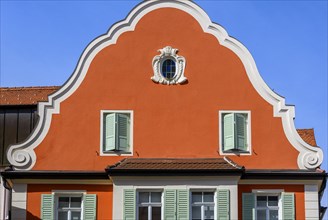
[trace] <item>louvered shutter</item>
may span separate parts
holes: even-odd
[[[166,189],[168,190],[164,190],[164,220],[175,220],[176,218],[176,208],[177,201],[176,190]]]
[[[127,152],[129,151],[129,130],[130,119],[128,115],[124,114],[117,114],[117,119],[118,137],[118,144],[119,150]]]
[[[84,194],[83,205],[83,214],[84,220],[95,220],[96,218],[96,194],[86,194],[85,196]]]
[[[255,194],[251,193],[243,193],[242,196],[242,220],[255,220]]]
[[[177,190],[177,220],[189,220],[189,195],[188,190]]]
[[[217,192],[217,219],[220,220],[229,220],[230,218],[230,191],[226,189],[218,189]]]
[[[115,150],[115,145],[116,145],[115,141],[116,131],[116,114],[114,113],[110,113],[105,116],[105,147],[104,151],[108,151]]]
[[[54,195],[50,194],[42,194],[41,197],[41,219],[44,220],[53,220],[54,218]]]
[[[226,151],[234,149],[234,138],[235,140],[234,133],[234,114],[232,113],[228,113],[230,114],[224,114],[223,119],[223,141],[224,149],[222,150]]]
[[[235,113],[236,131],[236,144],[238,149],[245,151],[247,151],[247,133],[246,128],[247,128],[246,124],[247,122],[245,114],[241,114],[237,113],[236,115]]]
[[[124,220],[135,220],[136,218],[136,193],[134,189],[125,189],[124,192],[124,199],[123,216]]]
[[[284,220],[295,220],[295,208],[294,193],[282,193],[282,215]]]

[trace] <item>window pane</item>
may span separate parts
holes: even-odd
[[[204,209],[205,213],[204,214],[205,220],[214,220],[214,206],[205,206]]]
[[[81,197],[71,197],[71,207],[77,208],[75,207],[80,208],[81,206]]]
[[[160,203],[161,201],[161,192],[152,192],[151,195],[151,202],[156,203]]]
[[[214,192],[204,192],[204,202],[214,202]]]
[[[75,212],[71,212],[71,220],[80,220],[81,218],[81,213],[77,211],[73,211]]]
[[[201,207],[199,206],[193,206],[192,209],[192,219],[195,220],[201,220]]]
[[[260,207],[266,207],[267,205],[267,197],[265,196],[257,196],[257,206]]]
[[[265,220],[266,218],[266,210],[257,210],[257,219],[260,220]]]
[[[58,201],[59,201],[58,207],[61,208],[65,207],[69,207],[69,197],[59,197]]]
[[[68,213],[66,212],[59,212],[58,215],[58,220],[68,220]]]
[[[278,220],[278,210],[270,210],[269,212],[270,216],[270,220]]]
[[[268,206],[278,206],[278,196],[268,196]]]
[[[202,193],[200,192],[193,192],[192,195],[192,203],[198,202],[202,202]]]
[[[139,192],[139,203],[149,203],[150,202],[149,199],[149,192]]]
[[[152,220],[161,220],[161,207],[152,207]]]
[[[139,211],[138,216],[139,216],[139,220],[148,220],[148,207],[139,207]]]

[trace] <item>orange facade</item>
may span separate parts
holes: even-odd
[[[171,8],[162,8],[146,14],[139,22],[133,32],[127,32],[122,34],[114,45],[109,46],[100,51],[92,61],[83,82],[71,96],[60,104],[60,114],[53,115],[50,128],[44,140],[35,148],[37,159],[33,170],[103,170],[107,165],[115,163],[123,158],[119,156],[99,156],[100,146],[100,110],[132,110],[134,115],[133,130],[133,157],[149,158],[154,157],[185,157],[189,158],[206,157],[223,157],[218,153],[219,147],[219,110],[247,110],[251,112],[251,155],[239,156],[229,156],[233,161],[244,166],[249,169],[257,168],[276,169],[298,169],[297,160],[298,153],[287,139],[283,130],[281,119],[273,117],[273,107],[260,96],[248,78],[243,64],[239,58],[234,52],[219,44],[218,40],[212,35],[204,32],[198,22],[189,14],[180,10]],[[167,86],[155,83],[150,79],[153,73],[151,62],[154,56],[158,54],[157,50],[169,45],[180,50],[178,54],[186,58],[185,75],[189,81],[182,85]],[[175,20],[166,26],[168,17]]]

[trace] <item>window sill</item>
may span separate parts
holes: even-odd
[[[132,156],[132,152],[123,151],[119,150],[114,150],[112,151],[102,151],[100,155],[103,156],[118,156],[123,155],[128,156]]]
[[[222,151],[221,150],[221,154],[224,155],[251,155],[251,152],[249,151],[240,150],[236,149],[232,149],[234,150]]]

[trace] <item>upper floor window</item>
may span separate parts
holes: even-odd
[[[132,152],[132,123],[132,111],[102,111],[102,131],[101,135],[102,149],[102,153],[106,154],[107,153],[115,153],[119,154],[130,153]]]
[[[221,144],[220,151],[223,153],[250,153],[250,113],[242,111],[231,112],[225,111],[220,113],[220,146]]]

